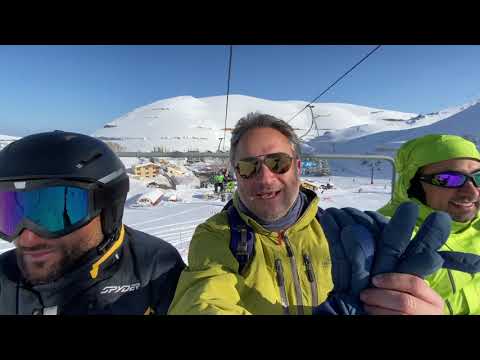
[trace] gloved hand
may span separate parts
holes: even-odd
[[[417,233],[415,238],[409,243],[404,235],[413,231],[418,213],[418,206],[411,202],[406,202],[400,205],[390,221],[379,213],[370,211],[364,212],[375,222],[375,226],[365,218],[361,211],[351,208],[344,209],[358,222],[362,222],[375,231],[383,231],[380,242],[383,244],[376,255],[375,265],[371,272],[372,277],[381,273],[394,272],[411,274],[423,278],[442,268],[460,271],[474,274],[480,271],[480,256],[474,254],[449,251],[435,251],[446,242],[450,234],[451,217],[446,213],[438,211],[434,212],[427,217]],[[433,252],[432,256],[421,255],[424,251]],[[359,237],[349,240],[354,242],[361,241]],[[417,238],[424,238],[423,242],[414,242]],[[426,263],[429,258],[432,263]],[[445,235],[446,239],[442,240]]]
[[[351,208],[337,209],[333,208],[327,209],[320,219],[322,225],[330,244],[332,259],[332,273],[334,288],[323,304],[313,310],[313,314],[364,314],[363,307],[358,294],[370,284],[370,278],[378,274],[392,272],[405,273],[424,278],[442,267],[473,273],[480,271],[480,257],[470,254],[437,251],[447,240],[450,233],[451,220],[448,214],[441,212],[435,212],[429,215],[420,228],[414,239],[410,241],[418,214],[418,205],[409,202],[401,204],[390,221],[376,212],[364,212]]]

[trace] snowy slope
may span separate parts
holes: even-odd
[[[316,150],[314,152],[327,153],[348,153],[371,154],[382,154],[392,156],[403,143],[411,139],[428,134],[456,134],[470,139],[478,144],[480,143],[480,102],[476,102],[467,107],[461,107],[452,109],[448,112],[436,116],[440,119],[425,126],[418,127],[393,131],[384,131],[366,135],[358,138],[352,138],[346,141],[341,141],[336,137],[328,139],[324,136],[312,140],[307,144]]]
[[[11,136],[5,135],[0,134],[0,141],[13,141],[18,139],[18,137]]]
[[[198,98],[183,96],[158,101],[136,109],[110,122],[92,134],[102,139],[119,144],[124,151],[149,151],[158,148],[168,151],[186,151],[190,150],[209,151],[217,151],[219,144],[219,138],[223,138],[225,125],[225,112],[226,96]],[[416,118],[418,114],[406,113],[372,108],[350,104],[332,103],[315,103],[311,113],[307,108],[290,122],[300,136],[304,136],[312,125],[312,112],[317,124],[318,134],[354,126],[370,125],[379,129],[384,128],[404,129],[422,125],[420,121],[408,123],[409,119]],[[274,101],[239,95],[230,95],[225,150],[229,150],[230,130],[240,118],[251,112],[267,113],[289,121],[294,115],[308,104],[303,101]],[[305,141],[318,135],[315,127],[304,137]]]
[[[451,108],[429,115],[424,116],[420,120],[428,125],[407,129],[389,130],[384,128],[378,132],[370,133],[360,137],[348,136],[349,132],[355,131],[354,128],[340,130],[334,133],[318,137],[309,141],[306,147],[306,152],[317,153],[367,154],[372,155],[385,155],[394,157],[399,147],[408,140],[428,134],[454,134],[462,136],[480,145],[480,124],[478,120],[480,116],[480,102],[476,101],[465,105]],[[361,175],[366,176],[371,172],[371,161],[361,165],[360,161],[331,161],[330,165],[335,173],[339,172],[345,175],[357,176]],[[383,164],[375,167],[375,176],[386,178],[391,177],[391,166]]]

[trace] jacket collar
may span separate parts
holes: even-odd
[[[309,225],[310,223],[315,217],[318,210],[318,206],[319,200],[315,192],[305,188],[301,187],[300,190],[307,196],[307,200],[306,200],[309,205],[303,213],[295,223],[287,229],[285,231],[287,234],[291,232],[295,232]],[[244,221],[250,226],[257,232],[269,236],[271,236],[276,233],[266,229],[256,221],[244,213],[240,209],[239,202],[238,191],[234,194],[233,203],[236,209]]]

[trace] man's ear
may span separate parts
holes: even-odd
[[[301,173],[302,163],[300,159],[296,159],[297,174],[300,175]]]
[[[419,181],[417,177],[415,177],[410,181],[410,185],[407,190],[407,194],[409,198],[415,198],[424,204],[428,206],[427,202],[426,201],[426,194],[424,188],[424,184],[420,181]]]

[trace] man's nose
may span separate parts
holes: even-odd
[[[257,179],[261,180],[263,182],[268,182],[272,180],[276,179],[276,174],[269,169],[264,163],[262,163],[259,170],[257,175]]]
[[[473,194],[478,195],[479,191],[479,188],[474,184],[472,180],[469,179],[459,190],[461,192],[467,194]]]
[[[16,242],[17,246],[27,248],[34,247],[36,246],[45,244],[46,240],[32,231],[28,229],[24,229],[16,240]]]

